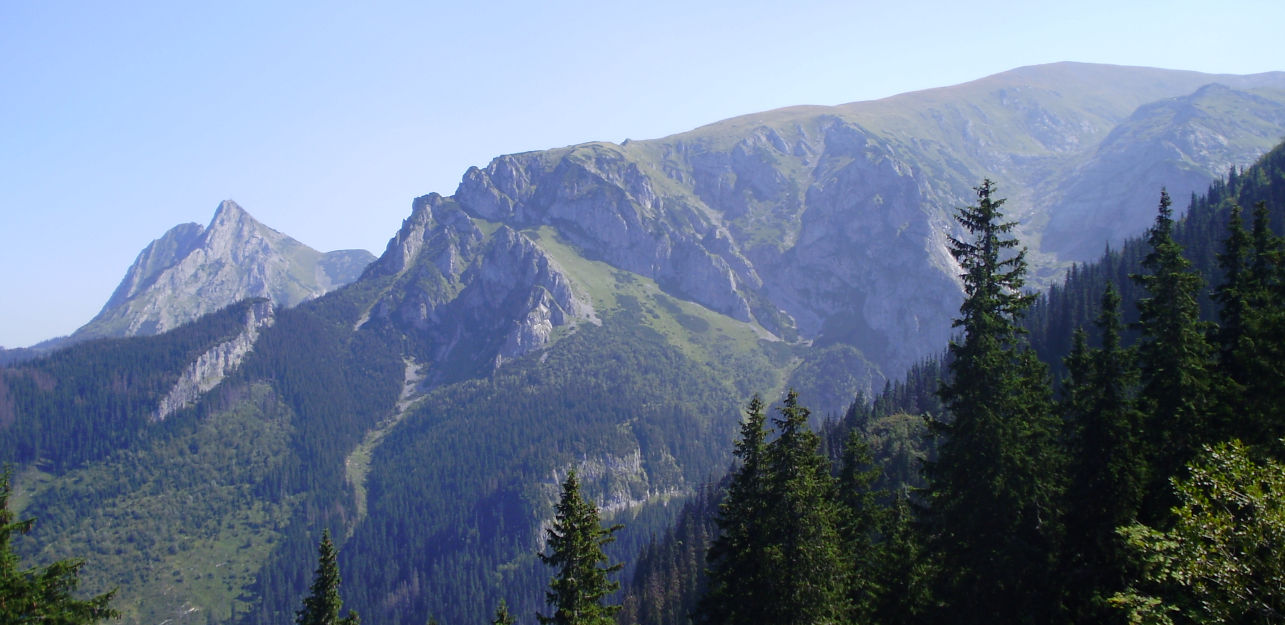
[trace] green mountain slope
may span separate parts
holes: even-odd
[[[253,338],[253,350],[164,419],[154,412],[193,364],[245,327],[244,311],[144,339],[92,343],[19,368],[0,369],[0,442],[17,462],[25,512],[47,518],[24,548],[41,559],[87,553],[94,590],[120,583],[128,621],[287,623],[299,605],[323,528],[337,539],[348,604],[370,622],[482,622],[502,596],[521,614],[537,609],[548,574],[535,558],[561,476],[574,467],[607,518],[627,523],[614,558],[628,560],[652,533],[669,525],[684,500],[723,473],[740,408],[755,391],[773,398],[788,385],[802,388],[815,414],[839,414],[858,391],[873,391],[945,345],[960,296],[956,267],[946,251],[950,212],[985,175],[998,179],[1028,231],[1043,233],[1066,204],[1053,191],[1115,180],[1122,159],[1158,159],[1128,184],[1159,188],[1148,172],[1173,172],[1174,154],[1131,146],[1164,144],[1197,127],[1163,111],[1191,106],[1219,123],[1198,126],[1226,139],[1183,158],[1212,179],[1275,127],[1285,100],[1271,91],[1285,76],[1219,77],[1180,72],[1061,64],[1018,70],[965,85],[838,107],[802,107],[743,117],[658,140],[589,144],[503,157],[466,173],[454,196],[421,196],[381,257],[348,286],[276,314]],[[162,353],[137,375],[117,366],[136,350]],[[1067,260],[1045,242],[1039,270],[1052,277]],[[73,406],[80,430],[63,430],[56,411],[36,407]],[[79,451],[74,432],[109,432],[90,452]],[[60,359],[91,372],[78,395],[75,373],[52,368]]]
[[[932,449],[923,414],[940,415],[943,408],[936,395],[945,372],[938,360],[931,360],[871,399],[854,404],[843,420],[823,429],[828,456],[837,462],[843,453],[843,443],[851,429],[861,432],[883,474],[877,488],[895,492],[907,485],[922,487],[921,462]],[[717,491],[696,497],[683,510],[672,528],[656,536],[638,556],[638,567],[627,583],[624,598],[626,618],[650,625],[677,625],[690,622],[705,582],[705,553],[718,529],[715,520],[721,493]],[[1067,381],[1064,360],[1071,351],[1073,331],[1084,328],[1092,345],[1100,342],[1100,329],[1094,327],[1102,294],[1109,283],[1121,297],[1124,320],[1137,321],[1139,299],[1148,296],[1129,275],[1146,272],[1141,262],[1148,252],[1146,239],[1136,235],[1092,263],[1080,265],[1039,298],[1025,322],[1032,344],[1063,384]],[[1213,323],[1218,319],[1211,293],[1224,279],[1216,257],[1226,241],[1231,203],[1249,207],[1265,201],[1274,232],[1285,230],[1285,144],[1279,144],[1251,167],[1210,185],[1192,203],[1186,217],[1175,225],[1175,237],[1205,283],[1201,304],[1203,321]],[[1267,440],[1245,439],[1250,443],[1277,449],[1269,436]],[[1126,344],[1135,343],[1136,329],[1125,333]],[[1150,421],[1146,428],[1164,427],[1160,421]]]

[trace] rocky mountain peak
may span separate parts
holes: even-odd
[[[265,298],[288,308],[355,280],[374,257],[364,250],[346,250],[323,254],[261,223],[231,199],[221,202],[207,228],[188,223],[176,227],[144,248],[100,314],[72,335],[71,340],[159,333],[245,298]]]
[[[232,199],[227,199],[222,201],[216,209],[211,223],[211,227],[225,223],[239,221],[247,219],[254,219],[237,203]]]

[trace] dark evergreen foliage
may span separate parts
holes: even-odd
[[[769,622],[787,624],[835,623],[850,618],[849,582],[852,568],[843,550],[839,503],[829,460],[820,454],[820,437],[807,427],[809,411],[798,403],[798,395],[791,390],[773,421],[776,437],[768,443],[763,402],[756,396],[748,407],[735,452],[739,461],[717,515],[719,531],[709,550],[708,590],[697,614],[701,622],[722,624]]]
[[[1198,442],[1208,440],[1216,431],[1210,421],[1212,406],[1210,370],[1213,363],[1205,335],[1207,327],[1200,319],[1200,297],[1203,280],[1184,256],[1182,247],[1173,237],[1174,224],[1169,196],[1162,189],[1156,221],[1146,237],[1151,252],[1142,260],[1143,273],[1132,275],[1148,295],[1138,302],[1140,339],[1137,347],[1141,377],[1140,399],[1148,416],[1149,448],[1144,458],[1151,465],[1154,482],[1143,511],[1144,519],[1152,523],[1164,517],[1174,501],[1166,484],[1190,459],[1198,448]]]
[[[299,625],[360,625],[360,617],[351,610],[347,616],[340,618],[343,601],[339,593],[341,579],[337,559],[337,552],[331,540],[328,528],[323,533],[318,549],[318,565],[309,594],[304,600],[302,608],[296,613],[295,622]]]
[[[763,526],[768,538],[765,545],[768,603],[758,617],[760,622],[798,625],[839,622],[847,618],[850,610],[848,598],[850,569],[846,561],[840,534],[840,514],[829,460],[820,454],[820,438],[808,425],[809,411],[799,403],[797,393],[790,391],[773,422],[778,437],[766,447],[767,490],[765,494],[766,514],[755,521]]]
[[[26,624],[73,625],[95,623],[120,616],[110,605],[114,591],[84,599],[73,597],[79,583],[79,572],[84,563],[79,560],[65,560],[52,563],[47,566],[28,569],[19,569],[19,557],[11,550],[11,541],[15,534],[24,534],[30,531],[35,519],[17,521],[8,506],[11,494],[10,474],[7,468],[0,478],[0,623],[16,625]]]
[[[766,560],[766,549],[771,539],[766,522],[768,515],[768,467],[766,449],[768,433],[763,401],[756,395],[748,406],[734,452],[739,464],[732,476],[717,512],[718,533],[708,548],[708,589],[702,601],[699,620],[704,623],[733,625],[756,623],[771,598],[769,578],[772,572]]]
[[[608,565],[608,559],[603,547],[614,540],[612,534],[620,529],[619,525],[603,528],[600,523],[597,507],[582,498],[576,473],[573,468],[564,482],[553,525],[546,531],[549,553],[539,553],[540,561],[556,570],[546,595],[546,603],[554,609],[551,615],[538,614],[538,621],[544,625],[611,625],[621,605],[607,603],[607,597],[619,588],[619,582],[609,580],[608,575],[621,570],[622,564]]]
[[[1218,349],[1218,400],[1221,431],[1224,436],[1259,442],[1275,441],[1285,434],[1285,425],[1279,415],[1278,403],[1285,394],[1285,277],[1285,249],[1280,238],[1271,232],[1270,217],[1265,201],[1255,204],[1252,233],[1244,230],[1238,205],[1233,204],[1223,253],[1218,257],[1225,278],[1214,294],[1219,304],[1219,330],[1215,336]],[[1270,453],[1279,447],[1269,444],[1261,447]]]
[[[138,444],[154,418],[159,401],[177,381],[185,366],[215,345],[237,335],[243,327],[247,310],[258,302],[245,301],[206,316],[163,335],[122,339],[101,339],[78,344],[45,357],[0,369],[0,406],[0,458],[20,465],[40,460],[52,472],[60,473]]]
[[[1124,588],[1126,575],[1123,545],[1114,528],[1135,522],[1146,486],[1147,465],[1144,460],[1143,413],[1137,408],[1136,393],[1138,375],[1132,352],[1122,347],[1119,297],[1111,285],[1107,285],[1096,326],[1101,336],[1101,348],[1089,349],[1083,342],[1084,333],[1077,333],[1076,348],[1067,359],[1070,376],[1063,389],[1066,396],[1063,411],[1069,434],[1067,442],[1070,481],[1066,501],[1066,540],[1062,573],[1069,607],[1076,622],[1117,622],[1121,616],[1107,607],[1105,599]]]
[[[1060,619],[1058,588],[1046,573],[1054,566],[1061,537],[1062,456],[1056,444],[1058,425],[1053,415],[1046,369],[1026,345],[1018,321],[1035,297],[1022,291],[1025,271],[1024,251],[1010,234],[1014,224],[1004,220],[990,180],[977,187],[979,204],[961,209],[958,220],[971,237],[968,241],[951,237],[951,250],[963,270],[965,297],[956,325],[964,330],[961,339],[951,343],[950,381],[943,385],[941,394],[951,419],[933,422],[941,441],[937,459],[928,465],[927,516],[930,549],[936,566],[935,595],[955,622],[1050,623]]]
[[[847,590],[850,618],[856,622],[869,622],[886,590],[886,585],[896,583],[892,578],[904,572],[894,570],[895,561],[884,549],[883,535],[889,532],[892,523],[880,491],[874,490],[881,472],[875,462],[864,437],[858,430],[851,430],[845,447],[837,481],[838,495],[838,528],[841,539],[840,545],[849,566]]]
[[[622,609],[617,622],[640,625],[691,624],[699,601],[707,589],[706,554],[718,530],[716,521],[722,488],[711,486],[703,489],[684,505],[673,526],[654,539],[637,554],[634,575],[625,590]]]

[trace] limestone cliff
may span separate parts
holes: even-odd
[[[439,365],[431,369],[428,383],[433,384],[487,371],[507,360],[540,348],[549,342],[555,328],[595,319],[592,304],[576,291],[556,261],[525,235],[511,227],[487,225],[487,233],[452,200],[433,194],[414,200],[412,213],[379,259],[368,268],[366,278],[392,281],[359,324],[388,323],[407,335],[418,358]]]
[[[667,292],[733,318],[756,323],[783,340],[852,345],[890,376],[945,345],[962,294],[946,238],[959,232],[952,218],[955,208],[973,202],[972,188],[984,178],[995,179],[1024,241],[1032,248],[1032,285],[1043,286],[1070,263],[1094,257],[1106,243],[1141,231],[1149,222],[1162,184],[1185,194],[1201,188],[1236,164],[1247,165],[1285,130],[1285,74],[1233,77],[1077,64],[1060,64],[1016,70],[964,85],[837,107],[799,107],[737,118],[667,138],[620,144],[596,143],[504,156],[466,173],[452,200],[468,215],[521,230],[550,227],[585,256],[656,280]]]
[[[272,303],[266,300],[261,300],[247,307],[243,329],[235,336],[211,348],[202,354],[183,371],[179,379],[159,404],[154,417],[158,421],[163,420],[171,414],[191,405],[205,393],[211,390],[236,369],[253,348],[262,328],[272,325],[274,318]]]

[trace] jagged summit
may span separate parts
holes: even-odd
[[[242,299],[264,297],[286,308],[316,297],[356,279],[374,257],[366,250],[343,250],[323,254],[257,221],[242,207],[230,199],[220,203],[207,227],[192,222],[174,227],[143,249],[101,312],[69,338],[73,340],[153,334],[165,331]]]
[[[235,200],[227,199],[220,202],[208,226],[209,230],[229,229],[236,228],[245,221],[258,225],[257,221],[242,207]]]

